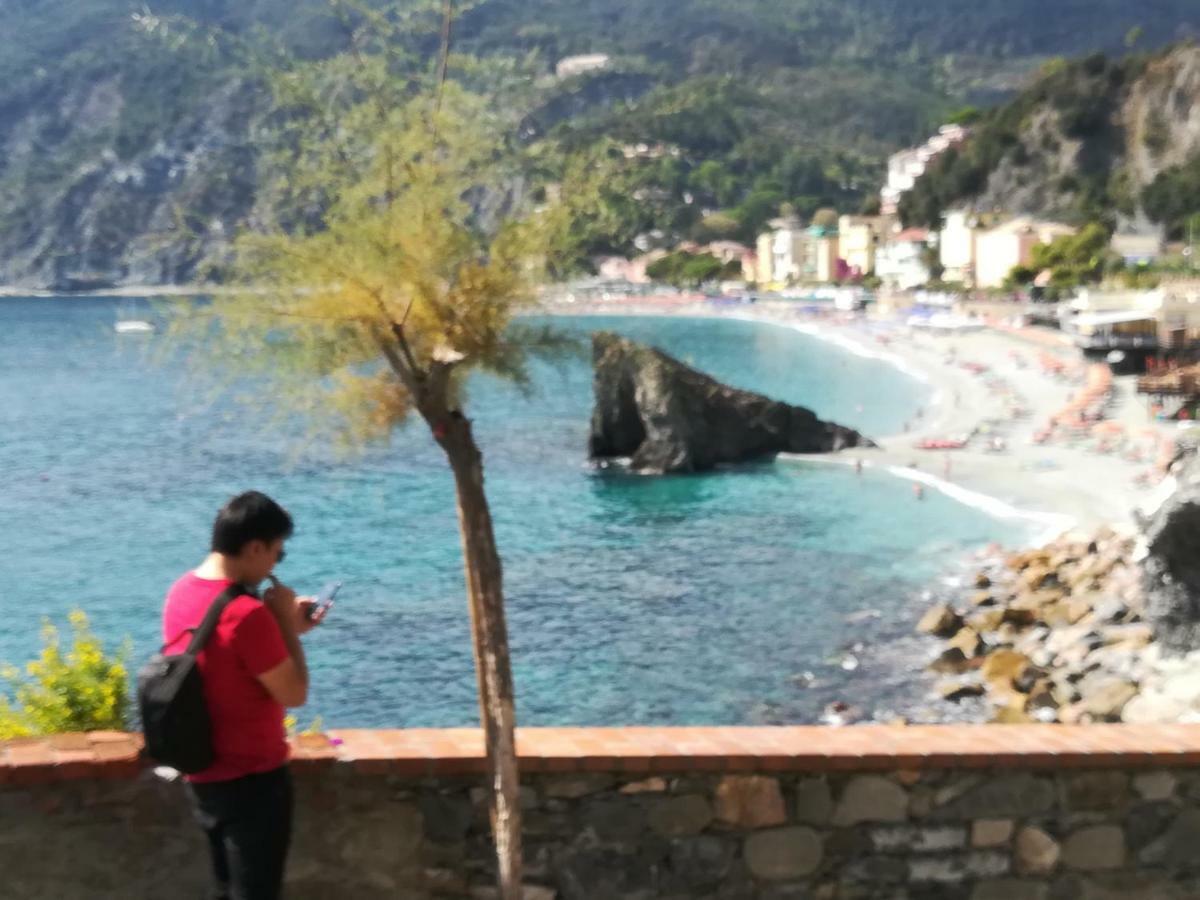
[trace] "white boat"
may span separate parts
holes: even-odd
[[[114,327],[116,332],[120,334],[143,334],[154,333],[156,330],[153,324],[145,320],[127,319],[117,321]]]

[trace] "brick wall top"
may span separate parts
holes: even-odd
[[[518,748],[523,771],[547,773],[596,772],[619,773],[739,772],[855,772],[931,769],[1007,768],[1022,769],[1184,767],[1200,765],[1200,725],[1077,725],[985,725],[716,728],[531,728],[518,730]],[[343,766],[364,774],[394,774],[414,777],[477,774],[486,770],[481,730],[466,729],[332,730],[325,734],[300,736],[293,744],[293,768],[302,774]],[[133,778],[151,764],[141,756],[142,737],[113,731],[0,741],[0,786],[86,778]]]

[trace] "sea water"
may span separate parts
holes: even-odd
[[[732,320],[580,317],[546,320],[581,343],[579,353],[535,367],[529,395],[486,376],[471,379],[468,409],[485,455],[487,486],[502,556],[519,717],[526,724],[723,724],[813,721],[834,698],[873,710],[902,707],[923,689],[918,662],[896,655],[919,610],[919,594],[973,547],[1018,539],[1021,529],[931,491],[919,502],[906,482],[881,473],[819,463],[767,462],[698,476],[644,477],[589,466],[585,457],[592,397],[587,335],[600,327],[649,342],[735,386],[760,391],[872,434],[896,433],[928,400],[928,388],[887,364],[779,326]],[[131,670],[157,648],[162,595],[172,580],[204,558],[214,511],[233,493],[254,487],[273,495],[291,511],[298,526],[279,576],[302,592],[315,592],[330,579],[346,582],[328,622],[306,640],[314,686],[302,722],[319,715],[326,726],[452,726],[477,721],[477,701],[452,480],[439,451],[420,422],[398,432],[390,445],[347,459],[266,425],[260,414],[203,393],[158,350],[164,335],[117,335],[112,327],[119,316],[155,317],[145,304],[102,298],[0,299],[0,661],[23,663],[38,653],[44,621],[65,626],[68,611],[80,607],[112,649],[131,641]]]

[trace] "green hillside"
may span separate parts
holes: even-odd
[[[985,113],[967,144],[940,157],[902,203],[901,214],[909,223],[936,225],[945,209],[966,206],[982,213],[995,211],[1060,219],[1076,224],[1099,221],[1110,227],[1161,228],[1168,237],[1181,237],[1190,219],[1200,213],[1200,47],[1186,43],[1166,52],[1115,59],[1096,54],[1075,62],[1048,64],[1033,85],[1011,101]]]
[[[628,249],[637,234],[748,238],[786,202],[805,215],[825,205],[854,208],[877,188],[886,153],[924,136],[951,109],[1000,97],[1049,56],[1123,47],[1133,28],[1140,47],[1152,47],[1200,30],[1200,5],[1191,0],[977,0],[966,14],[959,0],[542,0],[493,0],[468,5],[456,27],[456,49],[465,54],[518,58],[540,76],[530,84],[525,136],[570,154],[606,141],[671,145],[670,155],[630,163],[618,187],[630,198],[613,228],[587,237],[593,251]],[[0,282],[57,285],[174,281],[192,278],[200,260],[246,220],[258,197],[260,159],[254,130],[267,101],[254,75],[227,53],[198,42],[147,41],[135,21],[146,5],[128,0],[0,0],[6,28],[0,32]],[[347,34],[322,0],[164,0],[148,3],[150,15],[183,15],[309,57],[342,50]],[[607,52],[613,59],[606,71],[557,82],[549,76],[564,55]],[[428,34],[413,34],[411,50],[428,55],[434,47]]]

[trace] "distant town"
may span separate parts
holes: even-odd
[[[665,281],[692,288],[711,287],[732,296],[758,292],[797,297],[838,298],[847,306],[861,305],[868,296],[895,306],[969,298],[980,300],[1061,301],[1060,305],[1031,316],[1064,327],[1084,352],[1130,354],[1138,364],[1156,353],[1189,358],[1200,345],[1200,273],[1193,275],[1195,260],[1191,243],[1169,243],[1159,227],[1104,232],[1099,247],[1088,228],[1026,216],[961,208],[945,212],[940,230],[904,226],[899,213],[901,201],[938,157],[970,138],[969,127],[948,123],[922,145],[891,155],[876,214],[847,214],[821,209],[807,223],[792,213],[772,219],[753,247],[725,239],[705,244],[685,241],[672,249],[654,249],[632,259],[614,256],[597,259],[597,285],[647,286]],[[1074,244],[1076,252],[1090,253],[1099,272],[1102,259],[1124,277],[1096,279],[1095,285],[1059,278],[1055,267]],[[710,265],[692,271],[714,275],[683,284],[669,275],[682,267],[666,265],[678,259],[705,259]],[[640,144],[624,148],[628,158],[659,158],[672,153],[670,146]]]

